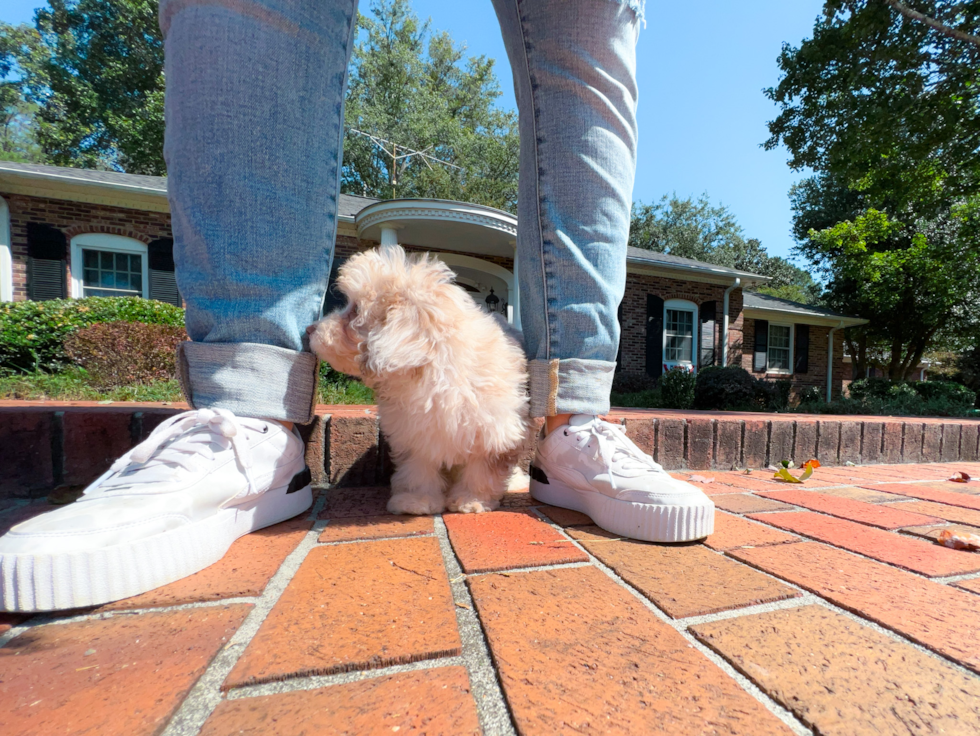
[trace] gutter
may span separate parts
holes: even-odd
[[[836,326],[831,328],[828,333],[828,356],[827,377],[826,400],[828,404],[832,401],[832,387],[833,357],[834,332],[844,326],[843,320]]]
[[[724,291],[723,302],[723,318],[722,341],[722,350],[721,363],[722,367],[726,367],[728,363],[729,327],[729,301],[730,293],[741,285],[741,278],[736,277],[733,283]]]

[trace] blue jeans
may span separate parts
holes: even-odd
[[[304,343],[306,326],[317,319],[329,275],[336,233],[346,74],[356,17],[357,0],[162,0],[160,14],[166,50],[166,156],[178,285],[187,305],[187,329],[191,340],[180,349],[180,377],[189,402],[196,407],[226,408],[240,415],[304,422],[311,419],[315,400],[317,362]],[[637,0],[494,0],[514,74],[520,118],[521,150],[517,249],[521,295],[521,316],[530,363],[531,410],[534,416],[607,413],[620,332],[616,313],[625,288],[626,248],[636,157],[635,47],[643,10]]]

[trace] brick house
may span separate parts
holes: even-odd
[[[173,245],[165,178],[5,162],[0,162],[0,301],[38,300],[95,295],[133,295],[180,304],[172,255]],[[766,379],[791,381],[795,391],[813,385],[839,397],[844,373],[842,328],[862,324],[863,320],[745,290],[766,283],[763,276],[631,247],[628,252],[626,293],[620,309],[622,337],[618,361],[620,372],[656,376],[675,365],[694,370],[712,364],[740,365]],[[480,303],[504,314],[514,325],[520,326],[519,275],[514,257],[517,223],[513,215],[485,206],[438,200],[378,200],[341,194],[334,268],[355,252],[380,243],[433,252],[457,273],[457,282]],[[330,309],[337,297],[329,290],[324,305]]]

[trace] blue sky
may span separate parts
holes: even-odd
[[[686,0],[682,3],[647,0],[648,25],[641,34],[638,47],[639,115],[640,137],[638,172],[633,199],[649,203],[675,190],[680,196],[696,196],[706,191],[713,202],[728,205],[749,237],[759,238],[771,254],[787,256],[792,246],[788,189],[801,177],[786,166],[786,151],[765,151],[759,146],[767,137],[766,122],[774,117],[777,109],[761,94],[764,87],[775,85],[778,79],[776,60],[783,42],[795,45],[808,36],[823,5],[822,0],[753,0],[744,4],[725,0]],[[505,92],[502,105],[515,107],[509,68],[490,0],[413,0],[417,14],[432,21],[432,29],[449,31],[455,40],[466,44],[471,54],[482,54],[498,59],[498,74]],[[0,19],[13,23],[30,21],[40,0],[4,0]],[[362,12],[367,9],[368,0],[361,1]]]

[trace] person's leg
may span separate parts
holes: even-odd
[[[627,245],[637,146],[635,52],[643,4],[634,0],[494,0],[513,70],[520,115],[521,150],[518,240],[522,321],[529,360],[532,416],[546,418],[546,431],[540,435],[531,473],[530,491],[537,500],[587,513],[598,525],[617,534],[653,541],[678,542],[704,537],[713,530],[713,504],[701,491],[674,479],[626,437],[624,430],[597,417],[608,412],[620,332],[616,313],[625,289]]]
[[[305,328],[318,318],[329,275],[337,223],[345,80],[357,12],[357,0],[162,0],[159,19],[166,39],[166,153],[178,286],[187,306],[186,323],[191,341],[181,348],[181,381],[191,406],[228,409],[239,415],[302,422],[312,419],[318,361],[304,349]]]
[[[166,150],[178,283],[187,305],[187,328],[192,341],[182,345],[179,368],[185,393],[194,409],[169,419],[89,486],[79,500],[16,526],[0,539],[0,610],[37,611],[95,605],[137,594],[186,576],[218,561],[238,536],[300,514],[311,505],[310,473],[305,465],[302,439],[287,423],[310,419],[316,388],[316,359],[304,350],[305,327],[317,319],[330,268],[336,225],[345,76],[356,17],[356,0],[163,0],[160,23],[166,38]]]
[[[521,157],[517,247],[520,264],[521,316],[530,365],[531,412],[534,417],[607,413],[620,332],[616,313],[625,288],[626,254],[637,147],[635,46],[642,21],[631,4],[605,0],[494,0],[513,70],[520,115]]]

